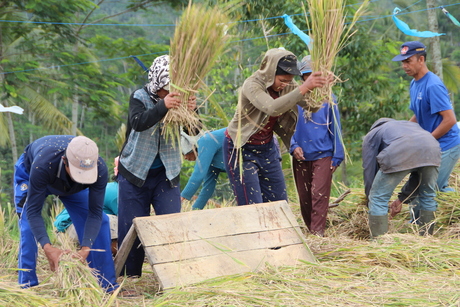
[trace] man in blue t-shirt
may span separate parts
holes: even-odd
[[[410,121],[419,123],[422,128],[430,132],[438,141],[441,147],[442,157],[437,184],[438,189],[442,192],[452,190],[447,187],[450,174],[455,166],[460,155],[460,141],[459,128],[456,124],[457,122],[447,90],[441,79],[427,68],[426,63],[426,49],[425,45],[417,41],[410,41],[401,45],[400,54],[394,57],[392,61],[401,61],[404,70],[406,74],[414,78],[411,82],[410,87],[410,108],[414,113]],[[391,204],[391,216],[396,215],[401,209],[402,202],[410,202],[417,194],[417,188],[419,184],[419,177],[412,175],[409,181],[403,188],[397,200]],[[425,218],[419,215],[418,209],[414,206],[413,210],[414,220],[420,218]],[[434,214],[430,211],[429,215]]]

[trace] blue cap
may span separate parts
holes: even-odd
[[[416,54],[420,54],[426,52],[426,46],[420,42],[418,41],[409,41],[411,42],[406,42],[400,46],[400,54],[396,56],[391,60],[393,61],[402,61],[407,59]]]

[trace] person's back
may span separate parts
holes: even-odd
[[[441,162],[441,153],[439,144],[433,136],[416,123],[385,118],[381,118],[373,124],[370,131],[364,138],[362,148],[365,193],[369,200],[369,222],[372,238],[388,232],[388,202],[394,190],[407,174],[417,173],[420,177],[420,198],[421,214],[420,218],[422,226],[429,225],[434,218],[434,212],[437,206],[435,199],[436,194],[435,190],[438,168]],[[422,231],[432,233],[432,227]]]
[[[225,128],[214,131],[205,133],[197,142],[198,148],[197,147],[198,156],[197,154],[194,170],[181,194],[183,198],[190,200],[201,185],[203,185],[199,195],[192,207],[192,209],[203,209],[209,199],[212,195],[215,189],[217,178],[220,172],[225,172],[225,168],[223,158],[222,146],[225,136]]]
[[[99,281],[102,287],[109,292],[117,288],[114,265],[110,249],[110,231],[108,218],[102,212],[102,206],[108,171],[105,163],[99,155],[96,143],[87,137],[54,135],[41,138],[28,145],[15,165],[14,181],[15,185],[15,206],[19,215],[20,241],[18,282],[23,287],[30,287],[38,285],[38,278],[36,274],[37,256],[38,252],[37,241],[41,245],[50,265],[50,269],[54,271],[58,269],[60,256],[64,251],[52,245],[46,229],[42,213],[43,204],[48,195],[58,195],[75,224],[75,228],[79,236],[80,250],[76,252],[82,260],[88,262],[89,266],[98,271]],[[105,252],[95,252],[91,249],[102,250]]]

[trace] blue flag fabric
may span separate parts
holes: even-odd
[[[421,37],[425,38],[438,36],[445,35],[445,33],[437,33],[429,31],[423,31],[421,32],[415,29],[410,29],[410,27],[404,22],[398,19],[396,16],[401,10],[400,9],[396,7],[393,12],[393,16],[392,17],[394,22],[398,28],[399,29],[405,34],[410,36]]]
[[[310,45],[311,41],[310,37],[298,28],[293,22],[289,15],[285,14],[282,16],[286,25],[292,32],[293,33],[300,37],[305,44],[310,48]]]
[[[443,7],[441,7],[441,8],[443,12],[455,25],[460,27],[460,22],[452,15]]]

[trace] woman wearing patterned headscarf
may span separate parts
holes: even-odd
[[[132,224],[133,217],[150,216],[150,205],[152,204],[156,215],[175,213],[180,212],[181,208],[179,177],[181,166],[181,154],[179,146],[174,146],[171,140],[167,140],[162,133],[161,119],[166,115],[169,109],[179,107],[181,103],[178,92],[169,92],[169,55],[164,55],[155,59],[149,71],[149,81],[144,87],[133,92],[130,98],[126,140],[120,154],[118,168],[119,198],[118,244],[120,246]],[[140,243],[138,238],[130,252],[122,273],[132,277],[141,275],[144,258],[145,254],[143,248],[138,248]],[[194,97],[188,101],[188,109],[195,109],[197,104]]]

